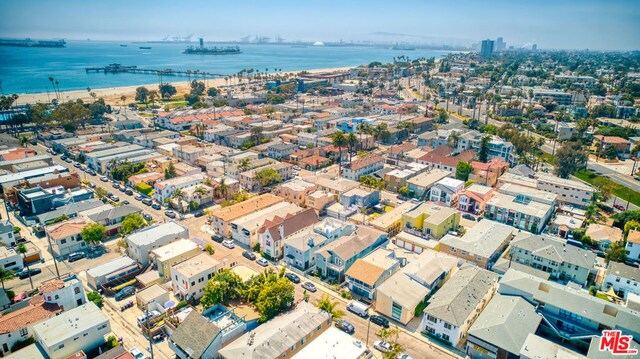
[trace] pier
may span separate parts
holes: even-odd
[[[110,64],[104,67],[95,67],[85,68],[86,73],[114,73],[112,74],[121,73],[125,73],[144,74],[162,76],[176,76],[199,77],[225,77],[229,75],[213,73],[197,70],[174,70],[169,68],[161,70],[155,69],[138,68],[137,66],[127,66],[115,63],[114,64]]]

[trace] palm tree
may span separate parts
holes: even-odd
[[[179,200],[178,201],[179,209],[182,214],[183,211],[182,200],[185,198],[186,194],[180,189],[176,189],[172,195],[171,198]]]
[[[120,98],[121,102],[121,106],[124,106],[125,115],[126,117],[126,109],[125,102],[127,98],[125,95],[122,95]]]
[[[226,200],[228,195],[229,187],[228,183],[227,185],[226,182],[226,178],[222,177],[216,186],[215,189],[219,196],[225,199]]]
[[[203,196],[207,195],[209,192],[205,187],[201,186],[197,186],[194,190],[194,194],[197,195],[197,196],[201,203],[202,201]]]
[[[341,175],[342,161],[342,149],[347,143],[347,139],[343,132],[341,131],[336,131],[332,136],[332,142],[333,146],[337,147],[339,151],[339,156],[338,160],[339,166],[339,171],[338,175]]]
[[[324,294],[318,301],[316,304],[316,307],[323,311],[324,311],[331,315],[333,319],[340,319],[344,314],[343,310],[336,309],[338,302],[336,301],[332,301],[328,294]]]
[[[450,135],[448,137],[448,145],[452,148],[452,152],[454,152],[460,138],[460,136],[458,132],[456,131],[451,131]]]
[[[24,263],[26,265],[30,283],[32,289],[34,288],[31,276],[30,267],[29,269],[29,264],[26,260],[26,254],[28,250],[24,244],[25,243],[21,243],[17,245],[15,249],[17,253],[22,254]]]
[[[358,139],[355,134],[356,133],[350,132],[346,137],[347,144],[349,149],[349,161],[351,162],[352,157],[352,153],[358,144]]]
[[[359,210],[362,215],[363,213],[363,225],[366,225],[366,216],[368,213],[368,209],[365,207],[360,207]]]
[[[238,164],[238,168],[243,172],[249,169],[251,165],[251,159],[249,158],[241,158]]]
[[[11,279],[15,278],[15,274],[13,271],[5,269],[6,268],[0,267],[0,281],[2,285],[3,290],[5,290],[5,285],[4,281],[7,280],[11,280]]]

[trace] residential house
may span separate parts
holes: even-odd
[[[349,236],[341,237],[334,241],[315,253],[315,261],[317,269],[321,276],[325,277],[336,278],[341,281],[347,271],[356,260],[365,256],[387,240],[387,236],[384,232],[371,228],[362,226],[358,226],[355,232]]]
[[[298,146],[294,144],[277,143],[272,145],[268,146],[268,157],[279,160],[284,159],[288,160],[290,155],[298,150]]]
[[[4,268],[6,270],[19,271],[23,269],[23,258],[20,254],[16,252],[14,248],[9,248],[0,246],[0,268]]]
[[[302,208],[293,203],[285,202],[275,203],[274,205],[246,215],[231,222],[231,236],[236,242],[252,249],[258,242],[258,230],[268,221],[274,221],[276,217],[286,217],[301,212]]]
[[[133,214],[141,214],[142,210],[136,206],[130,205],[123,205],[115,207],[110,204],[105,204],[105,205],[78,213],[79,215],[87,218],[91,221],[105,226],[107,230],[106,232],[107,236],[113,236],[120,232],[122,223],[127,216]]]
[[[163,223],[154,225],[142,229],[126,237],[127,249],[129,256],[141,264],[146,265],[149,261],[149,255],[152,250],[180,239],[189,237],[189,229],[173,221]]]
[[[368,224],[377,229],[386,233],[391,237],[401,231],[405,227],[405,223],[403,221],[403,217],[406,212],[411,211],[420,205],[410,201],[406,201],[387,212],[372,220]]]
[[[486,218],[510,225],[534,233],[540,233],[550,219],[555,208],[557,195],[550,193],[508,183],[501,186],[491,199],[486,202],[484,214]]]
[[[182,262],[201,253],[202,249],[193,241],[188,239],[180,239],[176,241],[162,246],[151,251],[150,257],[152,260],[160,276],[163,277],[164,281],[170,281],[171,279],[170,273],[171,267],[178,263]]]
[[[599,156],[602,156],[608,152],[610,148],[614,149],[616,153],[618,158],[622,159],[626,159],[630,157],[631,147],[631,143],[627,140],[623,138],[617,136],[613,136],[595,135],[593,137],[592,150],[596,151]]]
[[[434,202],[440,202],[449,207],[453,206],[457,204],[458,197],[460,193],[464,190],[464,186],[465,182],[457,179],[447,177],[442,179],[434,184],[430,192],[430,200]]]
[[[466,339],[468,330],[475,321],[479,314],[489,302],[497,288],[498,275],[481,268],[470,265],[463,265],[438,291],[429,301],[429,305],[425,308],[420,328],[429,334],[447,342],[456,347],[461,347]]]
[[[310,303],[303,301],[298,303],[295,309],[279,315],[256,328],[252,331],[244,334],[219,351],[219,355],[225,359],[248,358],[288,358],[293,356],[325,331],[332,326],[331,314],[320,310]]]
[[[42,321],[54,317],[63,311],[58,305],[46,303],[42,295],[36,295],[28,300],[21,308],[3,313],[0,317],[0,350],[4,356],[11,352],[11,349],[17,342],[26,340],[33,335],[33,326]]]
[[[439,181],[449,176],[451,176],[451,172],[445,170],[432,168],[411,178],[406,181],[408,188],[418,198],[422,198],[429,195],[430,189]]]
[[[326,208],[336,201],[336,196],[330,193],[321,190],[317,190],[308,194],[306,198],[305,206],[308,208],[314,209],[318,215],[322,215],[326,213]]]
[[[573,232],[581,228],[586,220],[584,216],[577,215],[563,214],[558,214],[553,219],[550,224],[551,229],[551,233],[561,238],[567,239],[568,238],[573,238]]]
[[[20,212],[21,216],[32,216],[47,212],[67,204],[87,200],[94,197],[94,192],[84,188],[68,191],[63,186],[44,189],[40,187],[20,190],[17,195]]]
[[[380,170],[384,167],[384,157],[375,154],[371,154],[363,158],[356,159],[349,163],[343,166],[343,172],[342,174],[344,178],[356,181],[361,177],[366,175],[370,175]]]
[[[274,189],[272,193],[281,197],[292,203],[302,206],[306,203],[307,197],[309,193],[314,191],[318,188],[315,184],[303,180],[298,178],[292,180],[284,183]]]
[[[145,183],[152,186],[158,181],[164,179],[164,174],[156,172],[148,172],[139,174],[129,177],[127,183],[130,187],[134,188],[136,184],[141,183]]]
[[[200,312],[193,310],[186,317],[168,339],[169,348],[175,353],[176,358],[183,359],[205,359],[217,357],[218,351],[222,345],[222,330],[216,325],[205,318]]]
[[[458,259],[449,255],[431,250],[426,250],[419,254],[408,252],[403,249],[395,248],[396,257],[404,263],[402,268],[383,283],[377,286],[375,311],[406,325],[414,317],[416,308],[430,293],[443,285],[457,269]]]
[[[292,215],[284,216],[275,216],[273,220],[268,220],[257,230],[258,242],[262,251],[269,257],[275,259],[281,259],[285,253],[285,248],[284,241],[304,229],[318,222],[318,217],[313,209],[307,209]]]
[[[211,214],[212,220],[212,226],[215,232],[227,238],[231,238],[232,232],[231,222],[248,214],[258,211],[284,201],[283,197],[276,196],[269,193],[253,197],[252,197],[245,201],[226,207],[213,210]]]
[[[482,220],[473,227],[468,230],[462,237],[458,237],[448,234],[441,239],[439,249],[441,252],[449,254],[465,260],[474,264],[482,268],[490,269],[514,236],[514,228],[497,222],[486,220]]]
[[[298,161],[299,166],[306,170],[313,171],[329,166],[331,164],[331,160],[325,157],[318,155],[313,155],[308,157],[303,158]]]
[[[640,262],[640,231],[633,229],[631,229],[628,234],[626,246],[627,256],[628,259],[638,262]]]
[[[0,242],[5,246],[10,247],[14,247],[16,244],[16,239],[14,233],[14,227],[12,223],[8,220],[5,222],[0,222]]]
[[[82,282],[75,274],[67,274],[60,276],[60,279],[53,279],[42,282],[39,289],[44,299],[45,303],[59,306],[61,309],[66,311],[84,304],[87,300]]]
[[[566,244],[566,242],[549,236],[539,235],[534,235],[525,232],[521,232],[516,235],[511,244],[509,252],[509,256],[511,260],[543,271],[551,274],[552,278],[563,281],[569,281],[577,283],[581,285],[585,284],[595,276],[596,271],[593,266],[596,261],[596,254],[592,252],[570,245]]]
[[[195,164],[197,159],[204,154],[204,148],[198,146],[190,145],[186,145],[184,146],[180,146],[173,149],[173,157],[191,164]]]
[[[397,191],[401,188],[407,186],[407,180],[423,172],[427,171],[428,167],[427,165],[412,162],[404,164],[401,168],[395,169],[385,173],[384,178],[385,184],[387,189],[391,191]]]
[[[318,176],[314,176],[306,179],[308,181],[317,184],[318,189],[334,195],[338,198],[341,194],[349,191],[360,186],[359,182],[341,177],[332,177]]]
[[[460,221],[460,213],[453,209],[429,202],[424,202],[415,208],[402,214],[402,221],[404,229],[419,235],[439,239],[443,237],[448,232],[457,229]]]
[[[601,251],[607,251],[610,246],[614,243],[621,243],[623,240],[623,231],[619,228],[610,226],[597,223],[592,223],[588,225],[588,226],[584,235],[589,237]]]
[[[368,351],[362,341],[355,339],[350,335],[334,327],[329,328],[317,337],[307,346],[302,349],[291,358],[294,359],[305,359],[324,356],[330,358],[353,359],[357,359],[365,357]]]
[[[365,256],[356,260],[345,273],[345,277],[346,285],[353,294],[364,297],[368,300],[374,300],[376,296],[376,289],[391,276],[400,269],[401,261],[395,257],[395,251],[384,248],[378,248]]]
[[[293,165],[286,163],[280,162],[276,162],[271,164],[261,167],[256,168],[248,171],[242,172],[239,177],[240,184],[245,188],[250,191],[255,191],[262,188],[263,186],[258,179],[257,174],[258,173],[268,168],[274,170],[280,177],[280,181],[285,181],[290,180],[293,176]]]
[[[448,171],[451,173],[455,173],[459,162],[468,162],[475,157],[475,153],[471,150],[465,150],[453,156],[453,149],[446,145],[442,145],[423,156],[418,159],[418,163],[429,165],[430,168],[435,169],[440,169]]]
[[[536,333],[542,319],[536,312],[536,307],[522,298],[495,294],[488,304],[469,329],[466,348],[467,355],[472,358],[489,358],[493,359],[504,358],[517,358],[528,336]]]
[[[218,271],[221,267],[221,264],[206,253],[202,253],[175,265],[171,268],[171,278],[174,295],[180,299],[189,301],[198,299],[204,295],[204,289],[208,282]]]
[[[487,186],[494,186],[497,184],[498,180],[509,168],[509,163],[499,158],[494,158],[485,163],[477,161],[472,161],[471,164],[473,168],[473,172],[469,174],[468,180]]]
[[[105,342],[105,336],[111,332],[110,323],[108,318],[92,301],[72,309],[64,312],[58,315],[33,326],[34,337],[36,341],[44,350],[51,359],[63,359],[81,351],[87,352],[97,347]]]
[[[626,265],[628,264],[610,261],[607,266],[606,273],[603,281],[602,288],[603,291],[608,291],[612,289],[621,298],[627,299],[629,294],[640,295],[640,269],[637,267]]]
[[[463,192],[459,194],[458,210],[478,215],[483,215],[487,201],[492,198],[494,194],[494,190],[490,187],[477,184],[472,184],[472,185],[463,190]]]
[[[347,207],[351,206],[369,208],[378,204],[380,200],[380,192],[376,190],[367,190],[360,188],[354,188],[340,195],[340,204]]]
[[[593,341],[598,342],[603,330],[620,330],[622,335],[631,335],[637,338],[640,334],[640,323],[637,312],[622,306],[591,295],[585,291],[550,281],[512,269],[509,269],[500,280],[498,293],[512,297],[519,296],[536,306],[536,312],[542,316],[541,326],[538,330],[551,340],[562,341],[565,347],[569,346],[578,351],[586,352]]]
[[[184,176],[174,178],[167,180],[159,181],[154,184],[154,192],[153,199],[161,203],[165,203],[165,199],[170,199],[177,189],[181,190],[191,186],[202,185],[207,177],[203,174],[196,174],[192,175]]]

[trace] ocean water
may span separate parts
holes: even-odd
[[[242,54],[221,56],[209,55],[190,55],[181,53],[188,44],[155,44],[120,42],[69,41],[66,48],[38,48],[0,47],[0,83],[3,93],[28,93],[53,92],[52,86],[48,78],[53,77],[57,80],[60,91],[118,87],[160,82],[157,75],[149,75],[122,73],[118,74],[85,73],[85,67],[102,67],[112,63],[117,63],[153,69],[198,70],[219,74],[233,74],[243,69],[255,68],[264,73],[267,68],[271,74],[277,68],[286,71],[351,66],[369,63],[373,61],[390,62],[395,57],[405,55],[412,59],[446,56],[449,52],[424,50],[409,51],[378,47],[325,47],[311,46],[303,48],[281,45],[240,44]],[[163,77],[163,81],[186,81],[187,77]],[[150,46],[152,49],[139,49],[140,46]],[[122,48],[120,44],[128,44]]]

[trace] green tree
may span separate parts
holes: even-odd
[[[624,244],[620,242],[613,242],[607,251],[605,256],[605,260],[608,264],[611,261],[623,263],[626,261],[627,257],[626,250]]]
[[[176,88],[172,85],[168,83],[164,83],[160,85],[159,86],[159,90],[160,94],[163,99],[169,99],[173,96],[177,94],[177,92]]]
[[[137,230],[146,226],[147,224],[143,216],[138,213],[133,213],[126,215],[122,222],[120,231],[123,236],[130,234]]]
[[[332,143],[337,149],[338,147],[339,155],[338,161],[339,165],[339,176],[342,172],[342,150],[347,144],[347,139],[343,132],[341,131],[337,131],[331,136],[332,138]]]
[[[5,280],[10,280],[14,278],[15,278],[15,273],[11,270],[9,270],[3,267],[0,267],[0,282],[2,286],[2,289],[5,290]]]
[[[26,260],[26,254],[28,250],[24,243],[20,243],[16,246],[15,250],[17,253],[22,254],[23,257],[23,261],[26,266],[30,283],[32,289],[34,288],[31,276],[31,272],[30,269],[29,264]]]
[[[355,150],[359,142],[357,137],[354,132],[350,132],[346,137],[347,147],[348,145],[349,151],[349,160],[351,163],[352,158],[352,154]]]
[[[593,185],[598,189],[598,193],[599,197],[602,201],[607,201],[610,197],[615,187],[615,183],[611,180],[607,178],[603,177],[596,177],[593,181]]]
[[[403,196],[406,197],[410,197],[414,194],[413,193],[409,188],[408,186],[402,186],[398,188],[398,193]]]
[[[102,308],[104,304],[104,299],[102,295],[98,292],[96,291],[92,291],[88,293],[87,294],[87,299],[95,304],[98,308]]]
[[[183,212],[183,209],[182,202],[186,196],[186,193],[180,189],[178,187],[173,193],[171,197],[172,199],[176,199],[178,204],[177,204],[181,213]]]
[[[336,301],[332,301],[328,294],[324,294],[318,301],[316,304],[316,307],[323,311],[324,311],[331,315],[334,320],[340,319],[344,314],[343,310],[335,309],[339,303]]]
[[[275,282],[265,285],[261,291],[255,303],[256,308],[260,313],[259,321],[264,322],[272,318],[285,308],[293,304],[295,288],[293,284],[288,279],[280,277]]]
[[[562,178],[568,178],[573,173],[582,169],[586,168],[588,156],[586,152],[582,147],[582,143],[578,141],[568,141],[556,152],[555,161],[556,166],[554,171],[556,175]]]
[[[217,96],[218,92],[219,92],[217,88],[213,87],[209,87],[211,88],[207,89],[207,95],[211,97],[213,97]]]
[[[471,164],[464,162],[460,161],[462,162],[458,162],[456,169],[456,178],[463,181],[467,181],[470,173],[473,172],[473,168]]]
[[[238,167],[241,171],[242,172],[247,171],[251,166],[251,159],[249,158],[241,158],[238,163]]]
[[[260,144],[262,140],[263,132],[263,128],[260,126],[255,126],[257,127],[252,127],[250,131],[252,142],[256,144]]]
[[[81,234],[82,239],[90,245],[100,244],[106,238],[106,234],[107,228],[103,225],[95,223],[91,223],[86,226],[82,229]]]
[[[175,168],[173,164],[173,162],[170,162],[164,172],[164,178],[165,180],[170,179],[177,177],[177,173]]]
[[[478,155],[479,160],[484,163],[488,162],[489,151],[489,147],[491,139],[492,138],[488,135],[487,135],[483,137],[482,138],[480,142],[480,149]]]
[[[640,222],[635,220],[628,220],[624,225],[624,233],[625,237],[628,235],[629,231],[633,229],[638,230],[636,229],[640,228]]]
[[[254,177],[262,187],[266,187],[282,181],[282,177],[272,168],[268,167],[255,173]]]
[[[197,96],[201,96],[204,94],[205,90],[205,86],[204,82],[195,80],[192,80],[190,84],[191,92],[192,94]]]
[[[215,186],[214,189],[214,193],[216,193],[219,198],[222,198],[227,199],[229,192],[229,186],[226,182],[226,178],[224,177],[223,176]]]
[[[244,284],[241,277],[227,268],[210,279],[205,288],[201,303],[204,309],[208,308],[219,303],[225,304],[229,301],[241,297],[244,289]]]
[[[146,103],[148,100],[149,94],[149,90],[145,87],[137,87],[136,90],[135,100],[141,103]]]

